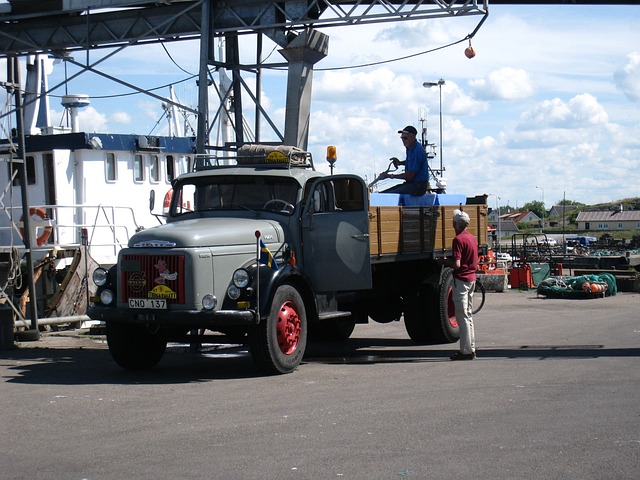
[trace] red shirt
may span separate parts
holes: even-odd
[[[453,274],[454,278],[468,282],[476,280],[476,272],[478,256],[478,246],[476,238],[465,229],[453,239],[452,246],[452,258],[460,260],[460,268],[455,270]]]

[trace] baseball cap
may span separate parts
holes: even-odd
[[[409,133],[415,135],[417,135],[417,131],[415,127],[408,125],[410,126],[407,126],[403,129],[398,131],[398,133]]]

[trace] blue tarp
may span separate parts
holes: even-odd
[[[450,194],[427,194],[417,197],[407,194],[381,193],[372,193],[370,197],[370,205],[375,206],[436,206],[440,205],[445,206],[457,206],[466,204],[466,195]]]

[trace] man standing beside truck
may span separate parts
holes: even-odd
[[[406,161],[401,161],[393,156],[392,160],[396,168],[400,165],[405,165],[405,172],[400,174],[394,174],[387,172],[381,173],[379,178],[404,179],[405,183],[389,188],[380,193],[389,193],[410,194],[414,196],[421,196],[425,194],[429,188],[429,172],[427,156],[423,146],[417,139],[417,130],[412,126],[407,126],[403,129],[397,132],[401,135],[401,139],[406,149]]]
[[[468,214],[459,210],[453,210],[453,225],[456,235],[452,242],[452,258],[436,258],[438,264],[453,268],[453,289],[452,293],[454,302],[456,319],[459,326],[460,346],[460,351],[452,356],[450,360],[472,360],[476,359],[474,326],[472,317],[473,307],[473,294],[475,289],[478,248],[477,239],[466,229],[470,223],[470,218]]]

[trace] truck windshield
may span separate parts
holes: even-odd
[[[298,199],[300,188],[299,184],[292,178],[257,176],[224,176],[208,177],[204,179],[193,179],[193,183],[185,183],[179,184],[174,192],[178,197],[172,204],[172,215],[179,215],[190,212],[233,210],[267,211],[288,215],[292,214]]]

